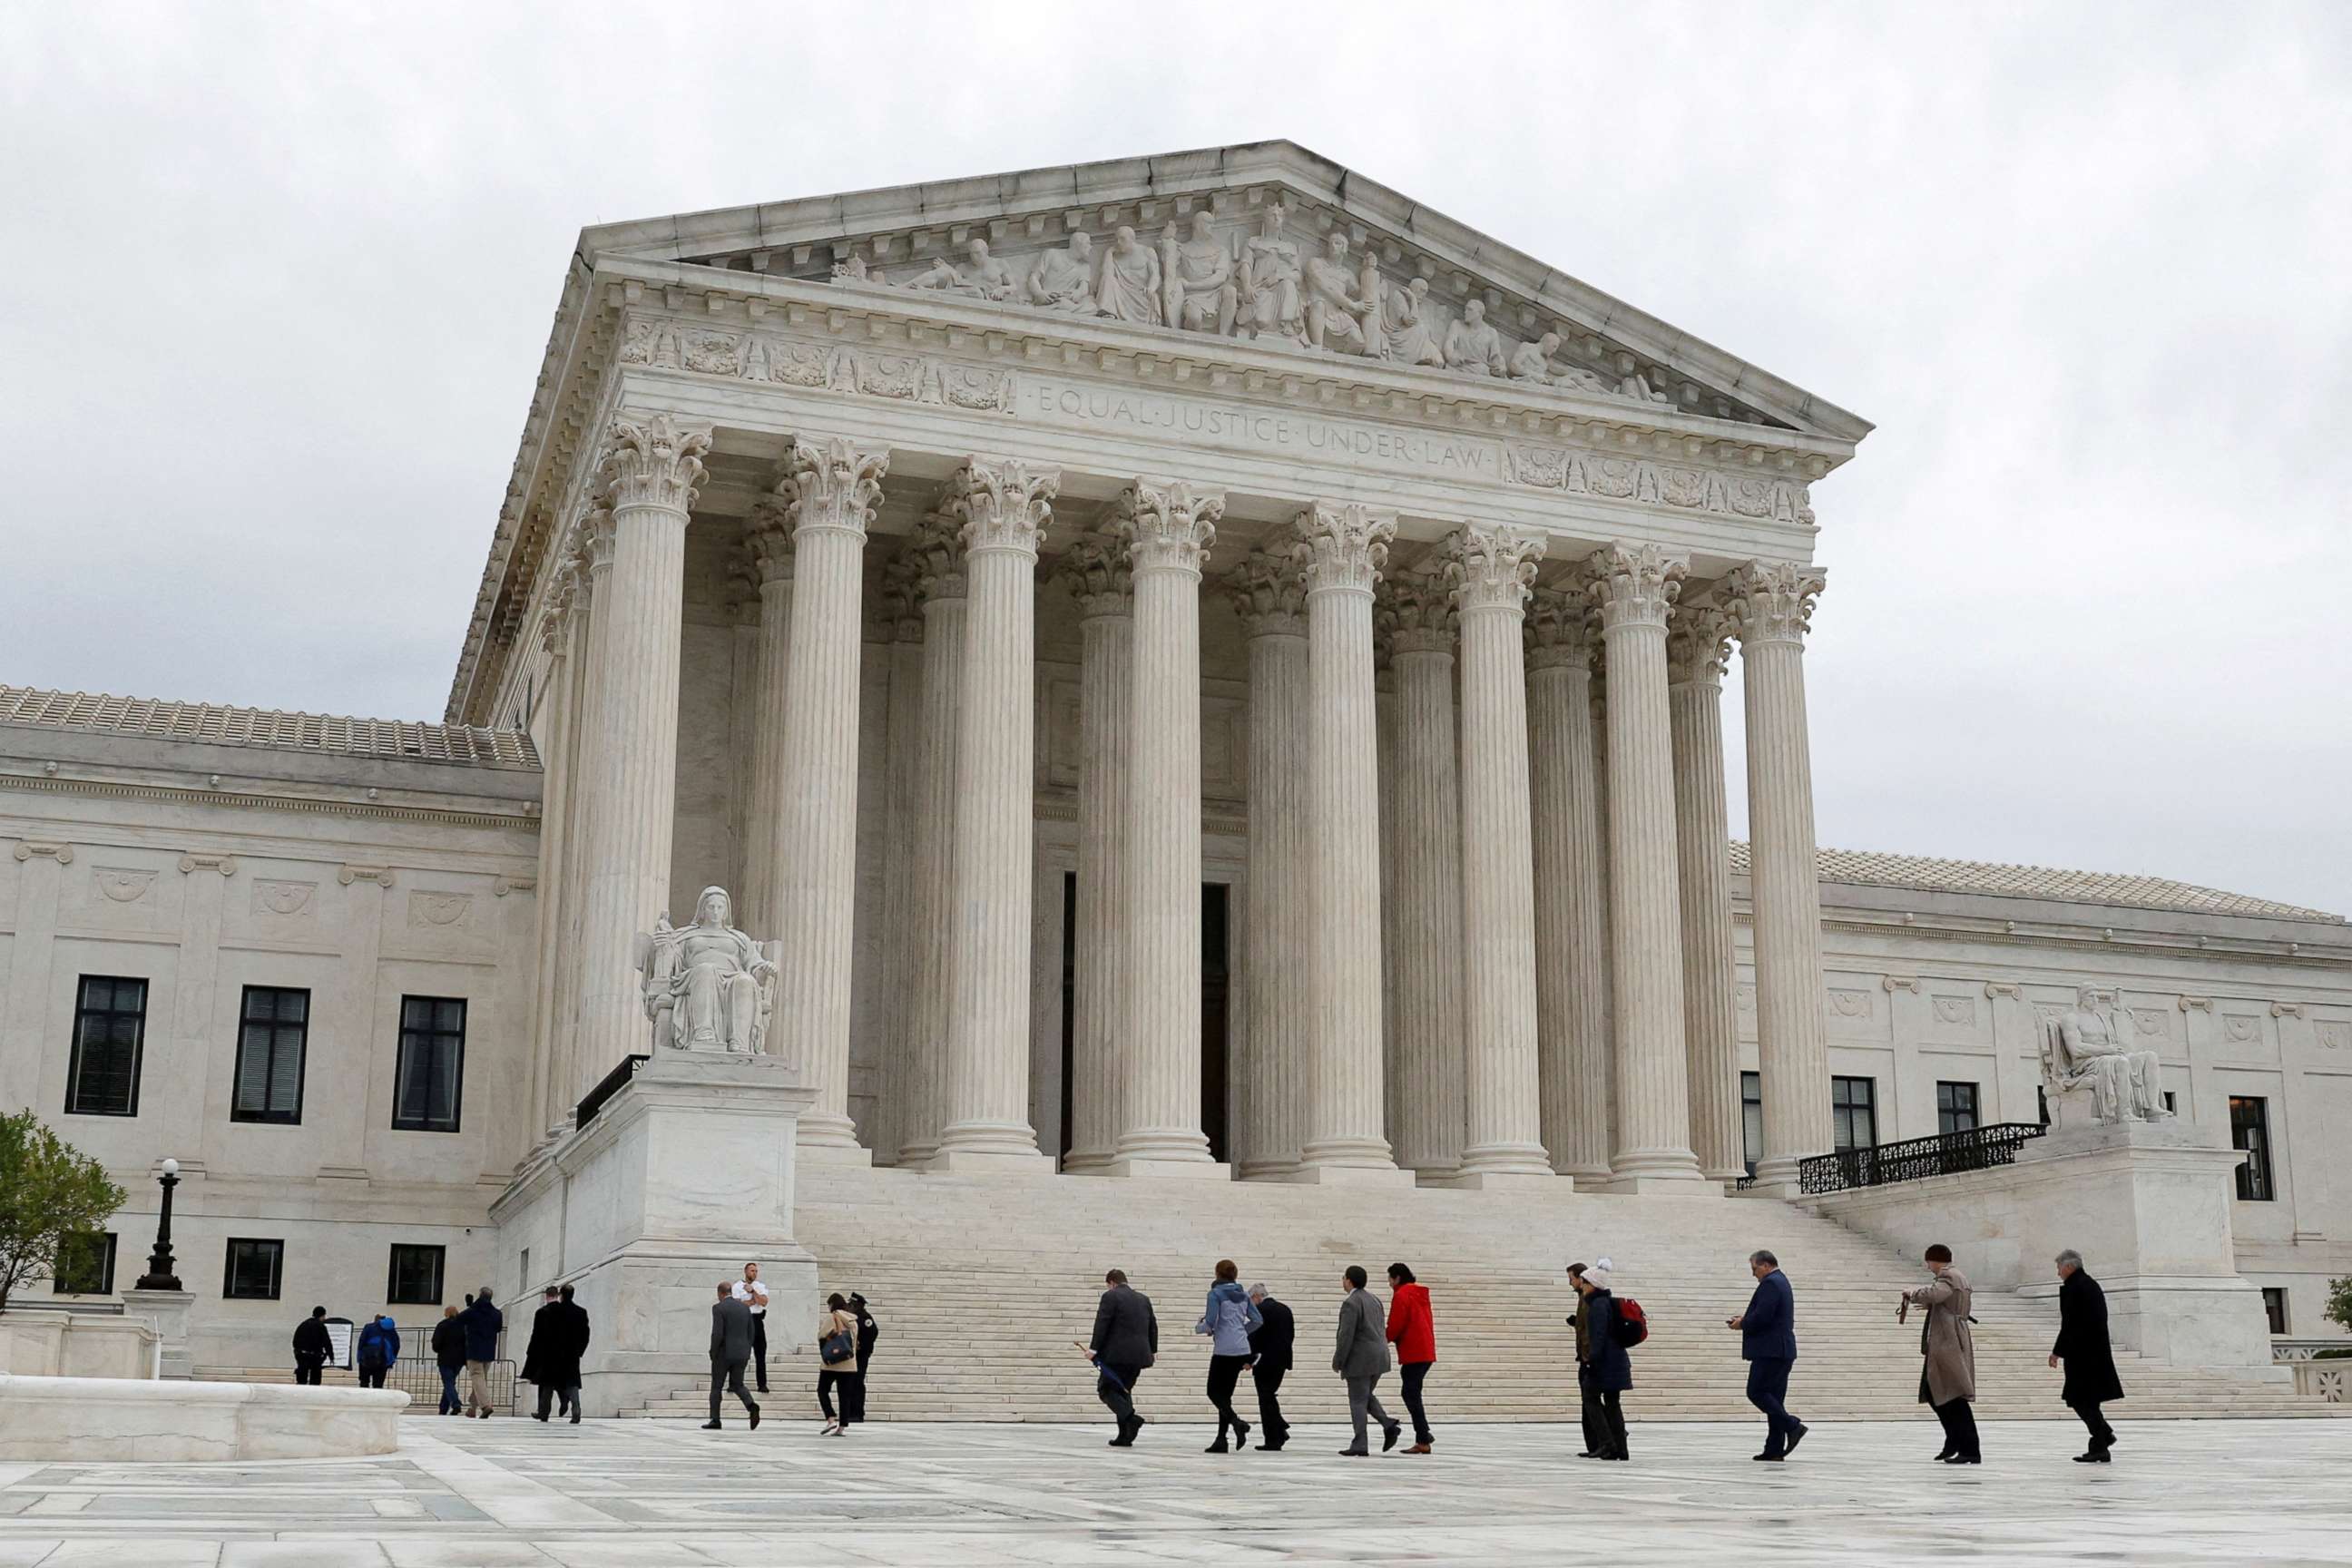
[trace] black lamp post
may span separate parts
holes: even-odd
[[[158,1181],[163,1192],[157,1235],[148,1263],[148,1271],[137,1280],[134,1289],[142,1290],[181,1291],[182,1284],[174,1271],[175,1265],[171,1244],[171,1224],[173,1190],[179,1183],[178,1163],[175,1159],[167,1158],[162,1162]]]

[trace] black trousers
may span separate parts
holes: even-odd
[[[731,1392],[741,1403],[747,1413],[756,1413],[759,1408],[746,1386],[744,1379],[746,1362],[742,1360],[723,1361],[714,1355],[711,1362],[712,1376],[709,1405],[710,1421],[719,1421],[722,1392]]]
[[[1589,1364],[1580,1363],[1578,1370],[1581,1431],[1586,1453],[1605,1454],[1611,1451],[1612,1441],[1607,1422],[1603,1414],[1600,1393],[1593,1384],[1591,1370]]]
[[[863,1379],[848,1363],[836,1369],[822,1369],[818,1374],[817,1395],[821,1410],[828,1420],[837,1419],[845,1426],[863,1419]],[[840,1406],[837,1414],[832,1395],[836,1387],[840,1392]]]
[[[1113,1413],[1122,1436],[1140,1426],[1141,1422],[1135,1413],[1131,1392],[1143,1369],[1138,1366],[1106,1363],[1098,1363],[1097,1398]]]
[[[1233,1397],[1242,1373],[1249,1361],[1247,1355],[1212,1354],[1205,1391],[1219,1416],[1218,1441],[1223,1443],[1229,1427],[1237,1435],[1246,1432],[1248,1425],[1234,1409]]]
[[[1402,1396],[1413,1423],[1416,1445],[1429,1445],[1434,1440],[1429,1426],[1423,1404],[1423,1390],[1426,1376],[1433,1362],[1402,1364]]]
[[[1604,1444],[1601,1451],[1614,1458],[1629,1457],[1626,1426],[1621,1402],[1621,1390],[1595,1390],[1595,1397],[1598,1404]]]
[[[1286,1373],[1286,1368],[1266,1366],[1262,1363],[1251,1370],[1261,1416],[1261,1446],[1278,1445],[1286,1439],[1289,1426],[1281,1410],[1278,1398],[1278,1391]]]
[[[384,1385],[389,1368],[381,1366],[373,1367],[362,1366],[357,1373],[360,1387],[382,1389]]]
[[[1764,1452],[1778,1455],[1785,1452],[1790,1436],[1801,1424],[1785,1410],[1784,1401],[1793,1362],[1784,1358],[1758,1359],[1748,1363],[1746,1395],[1748,1402],[1765,1415],[1769,1425]]]
[[[2099,1402],[2088,1402],[2072,1406],[2088,1429],[2091,1450],[2099,1451],[2115,1446],[2116,1439],[2114,1428],[2102,1415]]]
[[[1979,1435],[1969,1400],[1955,1399],[1932,1407],[1942,1424],[1948,1445],[1959,1456],[1971,1458],[1981,1458]]]
[[[579,1390],[579,1384],[561,1385],[550,1383],[542,1383],[538,1385],[537,1417],[544,1421],[549,1418],[551,1406],[556,1406],[562,1413],[570,1414],[576,1411]]]
[[[765,1312],[754,1312],[751,1319],[753,1362],[757,1391],[762,1394],[768,1393],[767,1354],[768,1345],[765,1331]]]
[[[324,1357],[298,1356],[296,1371],[296,1385],[320,1385],[322,1381],[322,1371]]]
[[[855,1374],[844,1378],[841,1386],[843,1417],[845,1422],[861,1423],[866,1419],[866,1379],[865,1364],[861,1360]]]

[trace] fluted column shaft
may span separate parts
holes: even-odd
[[[1391,822],[1385,846],[1396,858],[1387,882],[1393,900],[1391,1058],[1391,1137],[1396,1163],[1428,1179],[1450,1177],[1460,1168],[1464,1140],[1463,826],[1454,707],[1454,622],[1448,588],[1442,580],[1415,575],[1385,579],[1375,599],[1375,616],[1385,632],[1395,686]]]
[[[752,767],[746,792],[743,881],[736,900],[740,927],[759,940],[770,939],[779,931],[779,916],[773,883],[782,804],[793,594],[793,552],[789,510],[780,497],[767,497],[754,513],[745,541],[748,567],[757,584],[760,609],[753,679]]]
[[[1074,945],[1074,976],[1070,1152],[1062,1162],[1065,1171],[1095,1171],[1110,1162],[1119,1131],[1119,1051],[1128,1019],[1129,956],[1121,921],[1128,905],[1125,885],[1134,667],[1134,618],[1123,547],[1099,537],[1078,540],[1064,561],[1081,614],[1080,766]]]
[[[581,947],[580,1077],[597,1079],[649,1040],[634,964],[635,938],[667,909],[674,816],[685,532],[710,436],[659,416],[641,424],[625,417],[614,421],[604,470],[614,518],[614,563],[602,601],[611,611],[601,658],[594,780]]]
[[[559,1056],[568,1058],[557,1037],[566,879],[577,873],[576,847],[567,832],[578,787],[578,724],[585,637],[578,574],[572,563],[562,563],[542,627],[542,649],[547,654],[545,700],[551,705],[547,737],[537,891],[539,924],[531,1024],[532,1074],[527,1114],[536,1120],[531,1132],[560,1131]]]
[[[1247,963],[1239,1172],[1246,1180],[1295,1171],[1306,1134],[1307,1067],[1313,1022],[1308,988],[1301,983],[1309,967],[1307,879],[1309,868],[1306,811],[1309,664],[1304,597],[1289,552],[1296,541],[1286,526],[1259,546],[1233,575],[1228,587],[1247,638],[1250,685],[1246,920]]]
[[[957,761],[961,723],[966,588],[961,543],[954,528],[936,517],[914,542],[921,564],[917,584],[923,621],[920,754],[910,887],[915,931],[916,973],[908,1001],[899,1163],[918,1167],[936,1155],[949,1100],[950,1019],[953,1000],[954,851],[957,816]]]
[[[1585,629],[1586,607],[1580,598],[1539,591],[1528,619],[1528,646],[1532,837],[1537,925],[1537,996],[1543,1138],[1556,1173],[1595,1185],[1609,1176],[1610,1043],[1605,1022],[1609,953],[1601,871],[1605,855],[1600,820],[1591,690],[1591,647]]]
[[[562,906],[550,1061],[551,1131],[571,1125],[580,1093],[592,1080],[582,1074],[583,1053],[579,1028],[584,999],[582,940],[585,931],[590,849],[594,841],[593,813],[599,795],[604,721],[602,689],[609,669],[610,582],[614,540],[610,510],[598,505],[583,522],[575,547],[575,565],[585,591],[582,604],[586,618],[574,704],[574,736],[570,753],[574,779],[566,802],[567,870],[560,892]]]
[[[1463,1170],[1471,1174],[1549,1176],[1552,1173],[1542,1142],[1537,1000],[1528,981],[1537,970],[1528,717],[1523,647],[1524,604],[1543,545],[1541,536],[1508,527],[1472,526],[1449,540],[1448,571],[1460,620],[1462,670],[1462,919],[1466,1030]]]
[[[884,574],[891,632],[886,738],[887,807],[884,857],[884,937],[886,972],[878,1094],[867,1142],[879,1163],[895,1163],[905,1140],[915,992],[921,980],[921,942],[916,894],[914,844],[921,805],[923,734],[922,729],[923,625],[914,595],[912,563],[902,553]]]
[[[1123,500],[1119,529],[1129,543],[1134,600],[1134,647],[1123,925],[1129,937],[1129,1008],[1121,1120],[1116,1152],[1126,1169],[1145,1169],[1151,1163],[1210,1163],[1208,1142],[1201,1126],[1202,1077],[1201,713],[1199,605],[1201,575],[1223,506],[1223,494],[1199,491],[1183,480],[1139,479]]]
[[[1717,1182],[1735,1181],[1744,1173],[1738,1049],[1736,984],[1721,712],[1721,682],[1731,618],[1721,607],[1676,605],[1669,633],[1669,706],[1673,742],[1677,855],[1682,925],[1686,1063],[1692,1149],[1705,1176]]]
[[[1384,1086],[1381,1045],[1380,868],[1371,592],[1394,530],[1393,520],[1357,504],[1319,504],[1297,521],[1309,626],[1308,784],[1313,948],[1314,1046],[1308,1060],[1309,1119],[1301,1161],[1303,1168],[1394,1168],[1382,1128]]]
[[[1592,557],[1593,594],[1602,611],[1607,677],[1607,750],[1612,987],[1616,1061],[1612,1186],[1624,1190],[1697,1183],[1698,1168],[1690,1150],[1671,734],[1667,710],[1665,643],[1667,611],[1686,567],[1684,562],[1648,545],[1605,550]]]
[[[1822,994],[1819,904],[1808,721],[1802,668],[1803,639],[1824,575],[1814,568],[1755,563],[1734,574],[1728,585],[1741,640],[1745,696],[1754,931],[1764,1143],[1757,1174],[1759,1184],[1794,1184],[1800,1159],[1830,1151],[1832,1140]]]
[[[958,733],[951,919],[952,1005],[949,1021],[950,1090],[939,1157],[1036,1158],[1036,1142],[1027,1115],[1034,743],[1034,595],[1038,546],[1060,474],[1015,460],[973,460],[961,474],[958,507],[963,521],[968,598],[962,721]]]

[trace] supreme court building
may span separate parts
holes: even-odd
[[[614,1074],[653,1050],[637,965],[641,936],[728,889],[732,926],[778,946],[764,1048],[798,1086],[797,1163],[960,1173],[1684,1194],[1792,1191],[1799,1160],[1837,1148],[2036,1117],[2033,1008],[2113,987],[2169,1063],[2182,1114],[2261,1142],[2267,1194],[2244,1198],[2238,1258],[2317,1330],[2317,1279],[2352,1262],[2352,1185],[2323,1170],[2325,1138],[2352,1131],[2352,937],[2338,916],[2160,880],[1820,851],[1815,841],[1805,678],[1807,629],[1822,595],[1815,492],[1871,430],[1863,418],[1294,144],[1269,142],[596,226],[572,257],[442,725],[401,725],[0,689],[0,868],[6,1103],[37,1105],[148,1200],[151,1162],[178,1154],[206,1362],[259,1354],[278,1279],[289,1300],[435,1247],[435,1289],[532,1288],[586,1266],[550,1233],[507,1234]],[[1727,843],[1720,687],[1730,659],[1743,669],[1749,842]],[[134,999],[143,1046],[115,1038]]]

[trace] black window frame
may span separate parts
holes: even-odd
[[[2267,1097],[2231,1095],[2229,1100],[2231,1148],[2246,1152],[2247,1157],[2235,1169],[2235,1197],[2242,1202],[2273,1202],[2277,1196],[2267,1114]]]
[[[401,1005],[391,1124],[394,1131],[454,1133],[462,1131],[462,1108],[467,1027],[470,1015],[467,998],[403,994]],[[456,1057],[446,1126],[430,1115],[430,1078],[427,1081],[427,1112],[422,1117],[403,1115],[403,1086],[409,1080],[412,1052],[417,1041],[435,1050],[444,1041],[452,1042]],[[423,1026],[411,1026],[411,1006],[422,1004],[436,1010],[430,1022]],[[440,1027],[438,1008],[452,1005],[458,1009],[455,1031]]]
[[[1877,1138],[1875,1076],[1833,1075],[1831,1080],[1833,1152],[1875,1147],[1879,1142]],[[1858,1112],[1868,1117],[1869,1138],[1866,1142],[1853,1139],[1853,1117]],[[1841,1093],[1851,1097],[1853,1084],[1864,1086],[1861,1103],[1854,1103],[1850,1098],[1841,1103]],[[1841,1142],[1836,1131],[1842,1121],[1846,1130],[1845,1140]]]
[[[57,1257],[51,1267],[52,1293],[57,1295],[105,1296],[113,1295],[116,1272],[118,1235],[110,1230],[71,1234],[62,1237]],[[87,1240],[95,1240],[102,1244],[100,1249],[100,1282],[94,1290],[68,1288],[66,1263],[68,1247]]]
[[[282,1298],[285,1245],[282,1238],[232,1237],[225,1242],[222,1300],[278,1300]],[[239,1247],[268,1248],[271,1260],[268,1292],[237,1290],[237,1259]]]
[[[1973,1080],[1937,1080],[1937,1108],[1939,1136],[1974,1131],[1982,1126],[1980,1084]],[[1965,1091],[1965,1107],[1960,1102],[1963,1097],[1961,1091]],[[1966,1119],[1965,1126],[1959,1124],[1962,1117]]]
[[[1747,1176],[1753,1178],[1756,1173],[1762,1147],[1762,1102],[1760,1072],[1742,1071],[1739,1076],[1740,1082],[1742,1118],[1743,1162]]]
[[[440,1306],[444,1304],[446,1279],[446,1246],[442,1244],[394,1243],[388,1247],[387,1281],[384,1299],[387,1305]],[[404,1255],[418,1258],[429,1257],[431,1260],[431,1294],[404,1294],[402,1269]]]
[[[310,988],[247,984],[241,994],[235,1073],[231,1087],[230,1119],[233,1122],[277,1125],[300,1125],[306,1084],[308,1031],[312,1015]],[[265,1107],[259,1111],[247,1110],[241,1103],[250,1036],[257,1027],[270,1031],[270,1064],[264,1076]],[[280,1110],[271,1103],[277,1055],[283,1042],[279,1037],[289,1030],[294,1034],[295,1064],[293,1102],[290,1111]],[[277,1016],[257,1020],[251,1014],[257,994],[278,998],[299,995],[302,1000],[302,1018],[291,1024]]]
[[[138,1113],[143,1068],[143,1034],[152,984],[145,977],[81,974],[77,981],[74,1024],[64,1114],[136,1118]],[[89,1021],[93,1018],[117,1019],[124,1017],[134,1019],[129,1047],[131,1056],[126,1109],[116,1110],[83,1104],[82,1082]],[[106,1008],[89,1006],[90,988],[96,983],[113,987],[134,984],[139,988],[136,1010],[118,1007],[119,994],[110,990]]]
[[[2290,1332],[2288,1293],[2284,1287],[2260,1287],[2265,1310],[2269,1334],[2286,1337]]]

